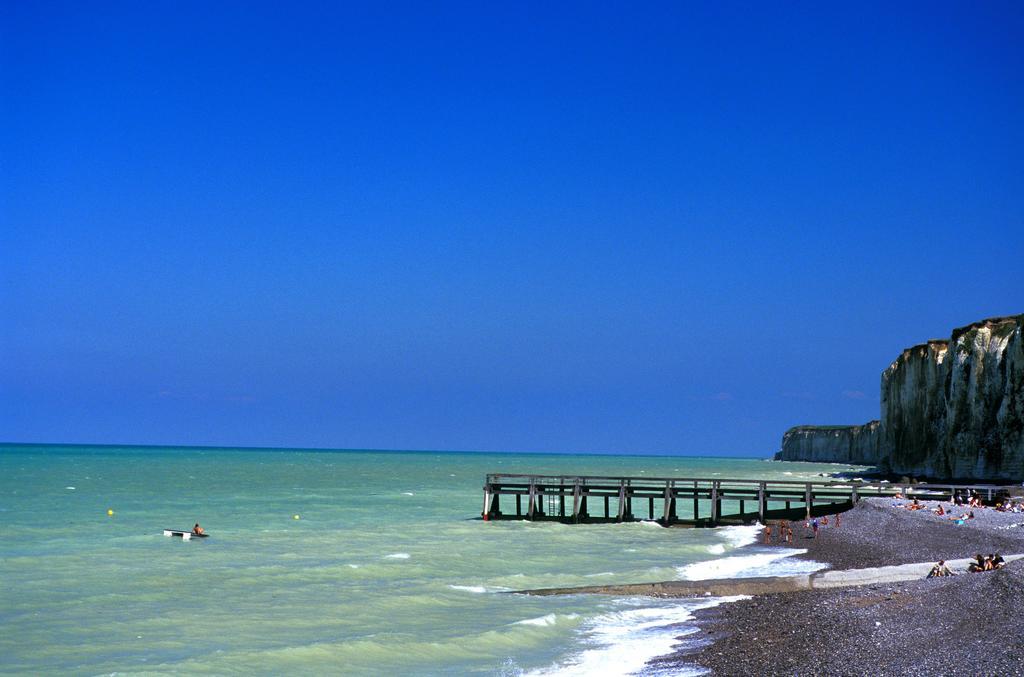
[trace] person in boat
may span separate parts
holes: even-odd
[[[204,529],[200,526],[198,522],[194,526],[191,533],[198,536],[200,535],[204,535],[205,533]]]
[[[996,553],[991,560],[993,569],[1000,569],[1005,565],[1005,561],[999,553]]]
[[[980,554],[975,554],[975,562],[972,562],[968,567],[968,571],[973,572],[978,572],[985,571],[985,560],[984,556]]]
[[[953,575],[950,569],[945,564],[944,560],[939,560],[937,564],[933,567],[927,577],[927,578],[951,576]]]

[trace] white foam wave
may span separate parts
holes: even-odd
[[[792,559],[791,555],[803,553],[807,550],[785,550],[727,557],[694,563],[677,568],[678,579],[687,580],[700,580],[749,577],[783,576],[805,574],[820,570],[827,565],[812,561]]]
[[[416,495],[412,492],[402,492],[402,495],[407,496],[413,496]]]
[[[73,486],[66,486],[65,489],[68,490],[74,490],[77,488]]]
[[[411,554],[405,553],[393,553],[395,554],[390,554],[383,557],[386,559],[409,559]]]
[[[531,675],[600,675],[604,676],[629,675],[642,671],[648,661],[672,651],[680,636],[694,632],[696,628],[679,627],[693,618],[692,611],[743,598],[730,597],[696,601],[676,602],[666,606],[627,609],[598,616],[586,623],[580,631],[585,649],[548,668],[527,673]],[[543,617],[532,621],[540,621],[548,617]]]
[[[451,584],[447,587],[456,590],[479,594],[501,592],[505,592],[511,590],[511,588],[496,586],[470,585],[457,585]]]
[[[351,564],[346,565],[350,568],[355,569],[359,568],[359,566],[361,565],[349,563]]]
[[[544,616],[517,621],[511,624],[514,625],[550,626],[556,625],[560,617],[569,620],[573,620],[578,618],[579,614],[568,614],[560,616],[554,613],[551,613]]]
[[[714,544],[707,547],[707,551],[711,554],[724,554],[725,550],[725,544]]]
[[[590,578],[593,577],[600,577],[615,576],[614,572],[598,572],[600,573],[589,574],[584,577]]]
[[[763,527],[760,525],[752,525],[736,526],[720,528],[717,533],[732,548],[739,548],[756,543]]]

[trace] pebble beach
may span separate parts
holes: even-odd
[[[1024,606],[1024,561],[1016,561],[997,571],[961,574],[954,577],[829,590],[817,590],[762,595],[698,612],[699,633],[683,638],[678,652],[650,663],[652,671],[691,669],[695,663],[715,675],[1024,675],[1024,627],[1018,613]],[[990,508],[974,509],[975,518],[960,525],[931,511],[938,503],[924,502],[926,509],[914,511],[894,506],[892,499],[866,499],[844,514],[838,529],[833,518],[813,539],[801,523],[794,526],[794,543],[778,545],[807,550],[801,557],[828,564],[831,569],[850,569],[971,557],[978,553],[1024,554],[1024,514],[998,512]]]

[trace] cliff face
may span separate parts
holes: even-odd
[[[876,465],[893,473],[948,478],[992,479],[1022,481],[1024,474],[1024,315],[989,319],[955,330],[949,340],[934,340],[905,350],[881,375],[881,422],[843,428],[799,427],[786,432],[778,458],[785,460],[832,461]]]
[[[783,460],[799,460],[817,462],[841,462],[865,465],[876,465],[880,462],[879,453],[879,421],[875,420],[860,426],[798,426],[790,429],[784,434],[779,458]]]

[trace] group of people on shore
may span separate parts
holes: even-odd
[[[981,554],[975,554],[975,561],[968,566],[968,572],[975,572],[990,571],[1002,568],[1006,564],[1000,553],[996,553],[985,556]]]
[[[787,543],[791,543],[793,539],[793,530],[789,520],[778,520],[773,527],[773,522],[768,521],[765,526],[764,533],[765,545],[770,544],[774,541]]]
[[[767,546],[774,542],[783,543],[793,543],[794,531],[790,520],[780,520],[774,523],[766,522],[764,533],[764,542]],[[804,538],[817,538],[819,530],[830,525],[829,515],[819,518],[809,518],[804,521]],[[835,513],[834,518],[834,526],[839,527],[841,523],[841,513]]]
[[[980,554],[976,554],[973,562],[968,565],[967,572],[980,572],[991,571],[1002,568],[1006,563],[999,553],[994,553],[987,556]],[[943,577],[955,575],[945,563],[945,560],[940,560],[930,571],[927,578]]]
[[[940,517],[944,517],[959,525],[964,523],[968,520],[975,519],[973,507],[985,508],[984,504],[976,497],[972,496],[969,501],[961,502],[954,501],[954,505],[947,511],[940,501],[936,507],[929,510]],[[920,502],[918,498],[914,498],[910,503],[902,503],[903,498],[902,494],[895,494],[892,506],[913,511],[930,509]],[[962,514],[958,515],[954,512],[956,506],[962,506],[967,508]]]
[[[913,511],[930,509],[932,513],[952,521],[957,525],[961,525],[975,518],[975,509],[989,509],[999,512],[1024,513],[1024,499],[1016,499],[1008,497],[997,500],[994,506],[990,507],[985,505],[980,495],[974,490],[968,491],[955,492],[952,497],[952,505],[947,509],[940,500],[935,508],[929,508],[917,498],[913,498],[909,503],[904,502],[905,498],[901,493],[897,493],[893,498],[892,506],[907,509]],[[958,509],[962,509],[962,513],[958,514]]]
[[[952,497],[952,502],[954,507],[979,508],[987,508],[980,494],[975,490],[957,490]],[[1024,499],[1007,496],[996,499],[993,509],[998,512],[1024,513]]]

